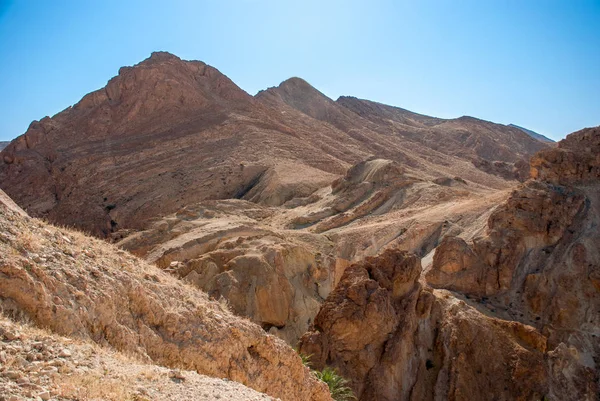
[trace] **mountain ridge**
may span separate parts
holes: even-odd
[[[416,175],[432,179],[443,175],[460,175],[479,184],[501,188],[510,184],[493,167],[496,160],[506,164],[504,176],[516,179],[514,163],[544,148],[520,130],[472,122],[465,133],[461,122],[444,122],[455,126],[435,131],[412,127],[397,121],[383,121],[380,115],[372,113],[366,118],[330,99],[301,79],[295,77],[252,97],[215,68],[199,61],[184,61],[170,53],[156,52],[147,59],[131,67],[124,67],[103,88],[86,95],[75,105],[53,116],[32,123],[26,133],[13,140],[1,153],[0,186],[32,215],[45,217],[56,223],[73,225],[101,236],[122,228],[139,228],[149,218],[176,211],[184,205],[205,199],[225,199],[246,193],[260,181],[263,189],[285,187],[285,196],[276,199],[253,191],[254,198],[278,205],[296,196],[306,196],[352,165],[372,156],[401,161]],[[314,169],[310,179],[300,187],[286,183],[295,181],[295,172],[304,168]],[[489,140],[490,133],[500,135],[507,145]],[[88,213],[83,219],[76,210],[87,207]],[[440,135],[449,142],[440,147]],[[481,159],[492,167],[481,168]],[[162,199],[160,206],[149,199]]]
[[[515,124],[508,124],[508,126],[518,128],[532,137],[546,143],[550,143],[552,144],[557,142],[543,135],[536,132],[523,127],[519,126]]]

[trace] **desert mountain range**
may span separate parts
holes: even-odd
[[[284,400],[328,400],[328,388],[313,375],[292,347],[311,357],[312,369],[334,368],[347,379],[358,400],[596,400],[600,390],[600,128],[583,129],[555,145],[535,138],[522,129],[468,117],[441,119],[346,95],[334,101],[298,77],[250,96],[215,68],[198,61],[185,61],[161,51],[133,67],[124,67],[106,85],[57,115],[36,121],[0,153],[0,243],[0,306],[4,313],[0,334],[5,357],[13,354],[13,365],[0,368],[0,390],[28,398],[42,393],[73,400],[93,382],[73,381],[60,369],[35,385],[27,351],[41,342],[47,351],[36,366],[60,361],[81,377],[81,366],[59,356],[61,346],[89,366],[97,380],[115,380],[130,399],[181,399],[187,394],[214,394],[231,399],[260,399],[261,393]],[[92,359],[143,375],[137,388],[95,369]],[[146,377],[149,370],[158,381],[181,384],[167,395]],[[17,382],[24,377],[39,388],[26,389]]]

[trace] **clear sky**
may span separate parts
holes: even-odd
[[[583,127],[600,125],[600,0],[528,1],[463,0],[433,1],[274,0],[120,1],[104,0],[52,1],[0,0],[0,140],[8,140],[24,133],[31,121],[54,114],[75,103],[85,94],[101,87],[124,65],[132,65],[146,58],[155,50],[166,50],[186,59],[199,59],[218,68],[249,93],[275,85],[292,76],[300,76],[334,99],[341,95],[351,95],[402,107],[419,113],[448,118],[469,115],[505,124],[514,123],[556,139]]]

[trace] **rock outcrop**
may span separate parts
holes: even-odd
[[[576,185],[597,184],[600,176],[600,126],[581,130],[570,135],[558,143],[558,147],[545,150],[538,153],[531,159],[531,178],[559,185]]]
[[[418,281],[421,271],[420,258],[402,251],[389,250],[377,257],[368,258],[346,269],[340,283],[325,302],[315,320],[313,329],[302,337],[299,348],[301,352],[312,356],[311,360],[315,367],[332,366],[348,379],[360,400],[407,400],[540,399],[551,394],[548,371],[545,360],[546,338],[532,327],[518,323],[488,317],[445,291],[425,289]]]
[[[322,301],[329,293],[341,275],[336,268],[337,260],[330,255],[333,245],[330,240],[322,236],[306,233],[302,234],[274,229],[265,223],[276,211],[247,201],[237,200],[207,201],[183,209],[156,222],[147,230],[132,234],[119,242],[119,246],[170,272],[184,281],[201,289],[217,300],[222,299],[236,314],[247,317],[268,331],[294,345],[307,328],[318,311]]]
[[[494,211],[488,221],[486,233],[469,243],[458,237],[446,237],[436,251],[431,269],[427,274],[427,282],[434,287],[451,289],[476,299],[489,310],[505,318],[529,324],[544,334],[548,339],[550,361],[553,361],[552,374],[568,376],[561,385],[555,375],[552,393],[557,399],[591,399],[589,393],[598,392],[600,351],[600,255],[598,245],[600,241],[600,158],[600,128],[591,128],[571,134],[555,148],[538,153],[531,161],[531,180],[516,189],[509,198]],[[569,363],[559,360],[571,354]]]
[[[314,232],[324,232],[341,226],[372,213],[384,213],[395,205],[398,192],[403,188],[417,181],[414,177],[406,176],[402,167],[398,163],[382,159],[372,159],[358,163],[351,167],[344,176],[331,183],[331,193],[323,207],[317,210],[313,210],[309,213],[295,218],[289,225],[294,228],[303,227],[315,224]]]
[[[302,363],[296,352],[281,340],[267,334],[258,326],[235,316],[219,303],[210,301],[206,295],[133,256],[104,242],[86,237],[82,234],[54,227],[23,215],[1,201],[0,207],[0,307],[4,313],[16,319],[23,318],[60,335],[92,341],[164,366],[194,370],[205,375],[233,380],[283,400],[330,400],[329,393],[325,385],[317,380]]]

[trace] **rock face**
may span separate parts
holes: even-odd
[[[492,296],[511,289],[515,281],[522,280],[525,272],[520,270],[525,263],[533,271],[542,269],[547,263],[547,256],[564,236],[578,214],[584,209],[585,198],[582,192],[571,188],[559,187],[536,181],[529,181],[515,190],[507,202],[493,212],[488,221],[488,236],[484,238],[476,238],[471,248],[462,238],[452,237],[445,237],[437,250],[433,260],[433,268],[428,274],[427,279],[429,284],[479,296]]]
[[[427,282],[435,287],[451,289],[475,298],[505,318],[529,324],[535,327],[548,338],[553,374],[566,376],[563,383],[552,388],[553,394],[558,399],[594,399],[589,395],[598,390],[600,351],[600,284],[600,255],[598,251],[600,240],[600,171],[599,167],[600,129],[592,128],[569,135],[557,148],[540,152],[531,161],[531,180],[521,186],[489,217],[486,234],[468,243],[461,238],[447,237],[437,249],[431,270],[427,273]],[[558,360],[568,353],[572,356],[568,369]]]
[[[251,97],[215,68],[198,61],[184,61],[168,53],[153,53],[150,58],[132,67],[125,67],[103,88],[87,95],[77,104],[52,117],[33,122],[25,134],[14,140],[0,155],[0,185],[13,199],[33,216],[42,216],[53,222],[78,227],[99,236],[107,236],[118,230],[146,228],[150,219],[162,216],[207,199],[242,198],[275,207],[298,197],[308,197],[316,190],[326,186],[352,165],[373,156],[403,163],[410,173],[426,180],[460,174],[463,179],[493,188],[504,188],[510,185],[504,178],[486,173],[470,162],[475,159],[512,165],[546,146],[517,129],[470,118],[446,120],[423,116],[400,109],[353,98],[341,98],[334,102],[300,79],[292,79]]]
[[[209,301],[206,295],[136,258],[105,243],[74,232],[59,229],[23,215],[1,201],[0,209],[0,306],[4,313],[15,318],[25,317],[37,325],[61,335],[93,341],[165,366],[186,368],[207,375],[237,381],[254,389],[285,400],[330,400],[329,391],[303,365],[297,354],[281,340],[267,334],[259,327],[235,316],[217,302]]]
[[[558,148],[549,149],[538,153],[531,159],[531,178],[559,185],[577,185],[594,184],[598,182],[600,175],[600,127],[581,130],[568,136],[558,144]]]
[[[294,345],[312,322],[321,304],[338,282],[345,267],[369,254],[375,254],[388,247],[409,250],[424,256],[431,252],[446,233],[462,233],[471,220],[489,212],[489,202],[497,202],[495,198],[487,199],[488,193],[458,177],[424,181],[406,173],[398,163],[382,159],[369,159],[350,168],[345,176],[309,196],[293,198],[281,207],[267,207],[243,200],[206,201],[185,207],[175,213],[156,220],[145,230],[137,232],[118,231],[112,236],[120,246],[203,290],[216,299],[224,299],[235,313],[249,318],[267,330]]]
[[[241,199],[222,201],[207,201],[185,208],[154,223],[149,229],[129,236],[119,242],[119,246],[129,250],[206,292],[215,299],[223,299],[236,314],[248,317],[268,331],[277,335],[293,345],[305,331],[318,311],[323,299],[329,294],[336,281],[336,259],[330,256],[333,245],[330,240],[322,236],[277,230],[265,223],[276,211]]]
[[[545,364],[546,338],[530,326],[487,317],[445,291],[424,289],[418,280],[421,270],[420,260],[413,255],[400,251],[388,250],[378,257],[369,258],[346,269],[340,283],[325,302],[315,320],[313,330],[304,335],[300,343],[300,351],[311,356],[316,369],[330,364],[349,379],[360,400],[402,400],[541,399],[550,393],[549,377]]]
[[[10,142],[6,141],[7,142],[3,141],[0,141],[0,151],[4,149],[6,147],[7,147]]]

